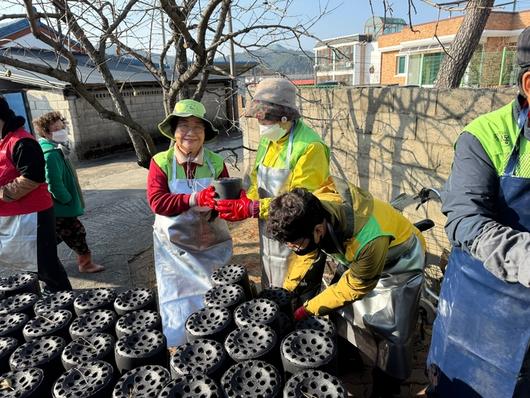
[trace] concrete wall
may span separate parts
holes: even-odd
[[[27,90],[27,96],[32,117],[35,118],[47,112],[54,111],[60,111],[67,120],[74,149],[73,160],[91,158],[114,151],[133,147],[123,125],[100,117],[96,110],[86,100],[74,96],[65,98],[61,91],[51,91]],[[154,137],[159,137],[157,125],[165,116],[161,89],[155,87],[147,88],[126,89],[122,93],[132,117]],[[203,102],[207,110],[207,116],[219,127],[224,126],[226,121],[226,105],[224,88],[214,88],[205,94]],[[112,101],[107,91],[103,89],[95,92],[97,99],[108,109],[113,109]]]
[[[71,105],[73,117],[72,129],[77,131],[75,146],[79,158],[91,158],[113,150],[126,148],[131,145],[125,128],[122,124],[101,118],[94,108],[81,97],[71,101]],[[122,94],[131,115],[138,123],[154,136],[156,132],[156,124],[164,118],[164,111],[161,90],[156,88],[139,88],[135,90],[124,90]],[[101,90],[95,93],[97,98],[107,109],[113,109],[112,100],[106,90]]]
[[[59,111],[65,118],[70,128],[70,139],[74,142],[77,138],[78,134],[77,130],[72,128],[75,115],[72,115],[71,101],[65,98],[62,91],[51,91],[31,90],[27,90],[26,95],[32,119],[35,119],[46,113],[53,111]]]
[[[423,187],[441,188],[449,175],[453,157],[453,145],[465,125],[475,117],[504,105],[514,98],[515,90],[464,89],[448,90],[425,89],[413,87],[351,88],[337,88],[329,89],[302,89],[300,93],[300,105],[305,121],[320,133],[331,149],[331,172],[348,180],[373,193],[375,197],[388,201],[403,192],[410,194],[416,193]],[[444,230],[445,218],[441,213],[439,204],[432,203],[417,211],[412,207],[405,212],[413,222],[428,217],[435,221],[436,227],[426,234],[430,253],[439,254],[448,244]],[[255,119],[245,119],[241,121],[244,132],[244,145],[256,149],[259,136]],[[246,168],[253,163],[255,152],[245,151]]]

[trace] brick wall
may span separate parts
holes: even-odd
[[[68,122],[73,148],[73,160],[91,158],[114,151],[132,148],[127,132],[122,124],[101,118],[95,109],[84,99],[75,97],[65,98],[62,92],[28,90],[27,95],[33,119],[49,111],[60,111]],[[161,90],[155,87],[127,89],[122,92],[127,106],[133,118],[141,125],[154,137],[159,137],[157,125],[165,116]],[[207,111],[207,115],[217,126],[223,128],[226,124],[226,105],[224,88],[208,90],[203,99]],[[103,89],[95,92],[97,99],[108,109],[113,109],[112,101],[107,91]]]
[[[453,144],[464,126],[474,118],[501,106],[513,99],[515,91],[511,90],[468,89],[442,90],[407,87],[386,87],[378,88],[366,87],[362,88],[302,89],[299,104],[307,123],[320,133],[331,149],[331,164],[332,174],[344,177],[365,189],[369,190],[378,198],[388,201],[403,192],[411,194],[419,191],[424,186],[439,188],[443,186],[450,172],[453,156]],[[429,203],[426,207],[416,211],[412,208],[405,212],[413,222],[428,217],[435,221],[436,227],[426,234],[430,253],[439,254],[448,244],[444,230],[445,218],[441,213],[439,203]],[[259,136],[255,119],[243,118],[241,122],[244,132],[244,145],[256,149]],[[254,152],[245,151],[244,157],[247,169],[254,161]]]
[[[397,59],[398,50],[389,52],[381,53],[381,74],[380,78],[381,84],[398,84],[402,85],[406,84],[406,75],[396,75]]]
[[[422,24],[414,25],[414,32],[409,27],[405,27],[401,32],[383,35],[378,38],[379,48],[397,45],[404,41],[408,41],[422,39],[430,38],[434,37],[435,31],[438,36],[452,35],[456,34],[463,20],[462,16],[459,17],[449,18]],[[505,12],[492,12],[485,27],[486,30],[510,30],[523,29],[530,25],[530,10],[517,13]]]
[[[430,38],[434,37],[435,31],[438,36],[443,36],[455,34],[462,22],[463,17],[456,17],[454,18],[440,20],[436,29],[436,21],[417,25],[414,25],[414,31],[407,26],[400,32],[385,35],[381,35],[378,39],[379,48],[382,49],[385,47],[398,45],[402,42]]]
[[[526,12],[521,12],[516,14],[512,22],[513,29],[523,29],[530,25],[530,11],[524,11]],[[503,29],[502,27],[499,29]]]

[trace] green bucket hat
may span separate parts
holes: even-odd
[[[183,118],[193,116],[205,121],[205,141],[208,141],[214,138],[218,135],[218,130],[214,127],[210,121],[205,118],[206,111],[204,105],[196,100],[186,99],[177,102],[172,113],[167,116],[158,126],[159,131],[165,136],[173,140],[174,138],[174,131],[171,131],[171,120],[174,118]]]

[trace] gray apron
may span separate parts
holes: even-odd
[[[336,311],[339,316],[335,316],[337,325],[338,333],[354,345],[374,362],[377,367],[394,377],[403,380],[409,377],[412,369],[412,359],[413,339],[423,278],[422,272],[425,260],[425,253],[419,240],[414,234],[409,240],[398,246],[390,249],[387,256],[387,263],[375,288],[360,300],[354,302]],[[344,264],[340,268],[348,265]]]
[[[38,212],[28,214],[0,217],[0,270],[17,272],[22,271],[37,272],[37,236]]]
[[[203,299],[204,294],[211,286],[210,277],[214,270],[228,263],[232,256],[232,242],[226,222],[218,218],[210,221],[211,212],[209,208],[194,207],[172,218],[156,214],[154,226],[154,246],[155,268],[163,330],[169,346],[175,346],[185,343],[185,322],[188,316],[204,306]],[[212,178],[192,179],[176,179],[176,161],[174,156],[173,161],[173,174],[169,186],[170,192],[187,194],[200,191],[210,185]],[[215,172],[208,159],[204,157],[214,177]]]
[[[278,287],[282,287],[288,267],[288,258],[291,251],[286,245],[274,240],[268,238],[265,233],[266,220],[258,219],[259,230],[262,273],[261,284],[263,289],[271,286]],[[290,166],[291,155],[294,137],[294,127],[289,134],[285,168],[277,168],[267,167],[262,164],[263,159],[267,153],[258,161],[257,180],[258,194],[260,199],[275,197],[285,192],[285,188],[291,173]]]

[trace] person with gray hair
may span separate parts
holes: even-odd
[[[305,188],[312,192],[322,186],[329,176],[329,149],[318,134],[303,121],[296,103],[297,91],[295,86],[288,80],[280,78],[269,78],[263,80],[257,85],[255,94],[246,112],[246,116],[256,118],[259,124],[260,138],[255,164],[250,174],[250,185],[247,192],[242,191],[240,200],[218,200],[216,207],[221,218],[231,221],[237,221],[252,217],[259,217],[260,245],[262,272],[262,287],[275,286],[283,287],[294,292],[303,302],[318,292],[326,256],[319,255],[317,250],[309,251],[298,257],[292,254],[287,246],[268,238],[265,233],[265,221],[268,216],[269,205],[273,198],[295,188]]]
[[[437,317],[434,324],[428,362],[431,386],[428,393],[438,397],[530,397],[530,260],[530,134],[528,97],[530,93],[530,28],[526,28],[519,37],[517,47],[517,62],[521,69],[519,86],[520,92],[516,99],[499,109],[479,117],[466,126],[455,144],[455,155],[451,173],[445,187],[442,210],[447,216],[446,232],[453,247],[442,286]]]

